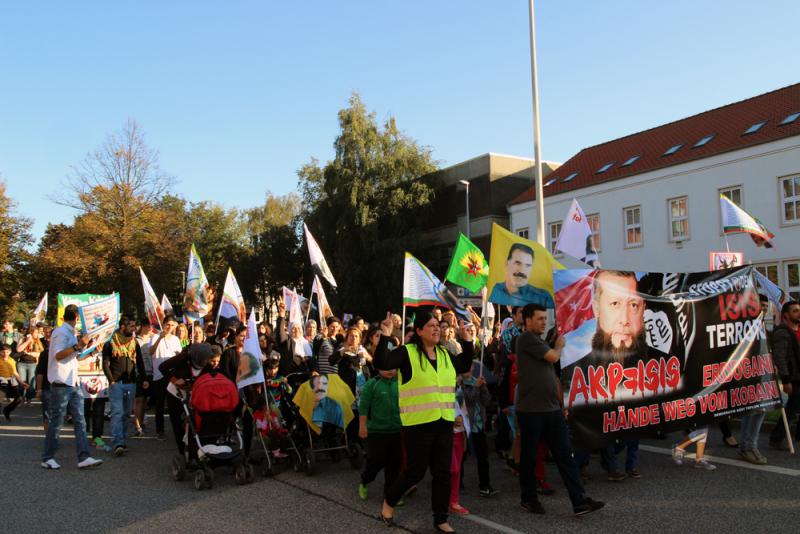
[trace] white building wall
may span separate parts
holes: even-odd
[[[780,178],[800,174],[800,137],[796,136],[694,161],[545,198],[545,223],[560,222],[565,216],[572,199],[576,198],[587,215],[599,213],[601,249],[599,255],[602,267],[661,272],[705,271],[709,269],[709,251],[726,251],[726,239],[722,234],[719,201],[719,190],[731,186],[742,186],[744,209],[761,220],[775,235],[774,249],[758,248],[746,234],[728,235],[727,240],[731,251],[743,251],[746,264],[775,264],[779,273],[778,283],[800,297],[800,283],[793,274],[800,271],[800,224],[781,224],[783,206],[780,200]],[[680,243],[671,242],[669,232],[668,199],[686,195],[688,199],[689,238]],[[626,249],[623,221],[623,208],[636,205],[641,205],[643,247]],[[535,201],[509,206],[511,231],[527,228],[532,239],[536,234]],[[583,263],[568,257],[556,256],[567,267],[583,267]],[[544,234],[549,237],[547,226]]]

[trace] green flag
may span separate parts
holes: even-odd
[[[478,292],[481,288],[487,285],[489,270],[488,265],[483,254],[480,249],[465,236],[459,233],[459,239],[456,245],[454,255],[447,273],[445,279],[468,289],[474,293]]]

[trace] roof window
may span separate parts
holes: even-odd
[[[579,173],[578,171],[572,173],[562,180],[562,183],[565,183],[570,181],[576,177]]]
[[[639,158],[640,160],[641,155],[635,155],[626,160],[620,167],[625,167],[631,165],[637,161]]]
[[[612,161],[604,165],[599,169],[596,172],[596,174],[600,174],[605,172],[611,168],[615,162]]]
[[[696,148],[704,146],[709,142],[715,137],[715,133],[710,135],[706,136],[701,139],[696,143],[693,146],[693,148]]]
[[[749,127],[742,135],[747,135],[755,133],[768,122],[766,120],[754,124]]]
[[[557,178],[551,178],[551,179],[547,181],[544,185],[544,187],[547,187],[551,185],[557,181]]]
[[[662,156],[666,156],[671,155],[678,151],[678,150],[685,144],[681,143],[673,146],[663,153]]]
[[[791,123],[795,121],[799,116],[800,118],[800,112],[796,112],[787,116],[779,125],[780,126],[786,125]]]

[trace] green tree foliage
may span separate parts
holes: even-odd
[[[359,96],[353,93],[347,107],[338,113],[340,132],[334,143],[335,157],[323,166],[313,159],[298,171],[304,219],[320,244],[339,284],[338,294],[332,297],[337,312],[356,312],[379,318],[389,306],[400,307],[404,251],[422,247],[421,230],[425,224],[427,209],[435,193],[436,184],[418,178],[437,169],[429,148],[421,146],[398,130],[394,118],[389,118],[379,126],[374,113],[368,113]]]
[[[11,198],[7,196],[5,183],[0,179],[0,309],[4,319],[8,314],[8,310],[16,304],[21,298],[23,276],[31,259],[26,247],[31,243],[31,220],[16,214],[16,204]],[[17,317],[9,317],[13,319],[20,319]]]

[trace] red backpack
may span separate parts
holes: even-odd
[[[192,388],[191,405],[194,410],[201,413],[214,412],[231,412],[236,408],[239,403],[238,389],[234,383],[221,373],[204,373],[195,382]]]

